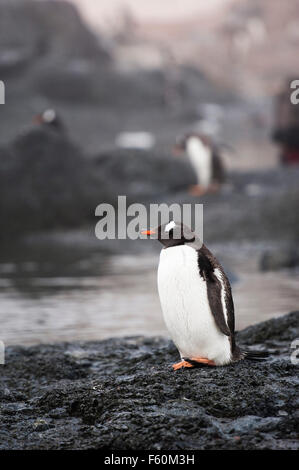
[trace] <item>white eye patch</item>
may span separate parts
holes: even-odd
[[[165,228],[165,232],[168,232],[176,226],[175,222],[173,221],[172,221],[168,223]]]

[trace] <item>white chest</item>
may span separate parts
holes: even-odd
[[[198,183],[199,184],[206,187],[210,185],[212,181],[212,154],[211,149],[203,144],[199,139],[195,138],[190,138],[187,144],[187,151],[191,164],[193,167],[197,177]]]
[[[197,253],[193,248],[184,245],[161,250],[158,272],[158,289],[165,323],[174,342],[178,348],[182,357],[205,357],[213,360],[217,363],[229,362],[230,356],[230,346],[228,338],[220,332],[216,324],[208,302],[207,284],[199,275],[197,263]]]

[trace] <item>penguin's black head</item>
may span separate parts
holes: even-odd
[[[141,232],[141,234],[146,235],[153,236],[152,238],[159,240],[164,246],[166,248],[185,244],[195,242],[197,238],[195,233],[188,227],[180,222],[176,222],[172,220],[169,223],[161,225],[155,229],[146,230]]]
[[[63,126],[59,117],[54,109],[46,109],[43,113],[36,115],[33,120],[34,124],[45,126],[52,129],[58,130],[62,130]]]
[[[46,109],[45,111],[39,114],[37,114],[34,118],[34,123],[39,124],[51,124],[56,121],[57,117],[55,110],[51,109]]]

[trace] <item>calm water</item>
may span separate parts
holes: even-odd
[[[0,255],[0,286],[1,328],[0,339],[7,344],[36,344],[42,342],[101,339],[105,337],[141,334],[150,335],[167,335],[163,321],[156,286],[156,272],[159,254],[155,252],[113,256],[101,253],[92,249],[69,249],[54,244],[37,249],[8,248]],[[299,307],[299,272],[287,270],[279,272],[259,273],[257,266],[258,259],[262,246],[245,245],[214,246],[210,247],[231,274],[236,311],[237,330],[270,317],[282,315]]]

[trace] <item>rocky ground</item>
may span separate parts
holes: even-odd
[[[298,398],[295,388],[298,383],[297,366],[292,364],[290,358],[292,341],[299,337],[298,324],[299,312],[294,312],[284,317],[271,320],[248,328],[238,333],[238,343],[255,348],[267,348],[271,354],[267,362],[244,362],[225,367],[192,369],[173,372],[170,365],[179,358],[174,345],[166,339],[156,337],[150,338],[139,337],[107,340],[102,342],[43,345],[28,348],[20,347],[7,348],[0,393],[1,405],[0,449],[111,449],[115,450],[164,449],[294,449],[298,447],[296,428],[298,421]]]

